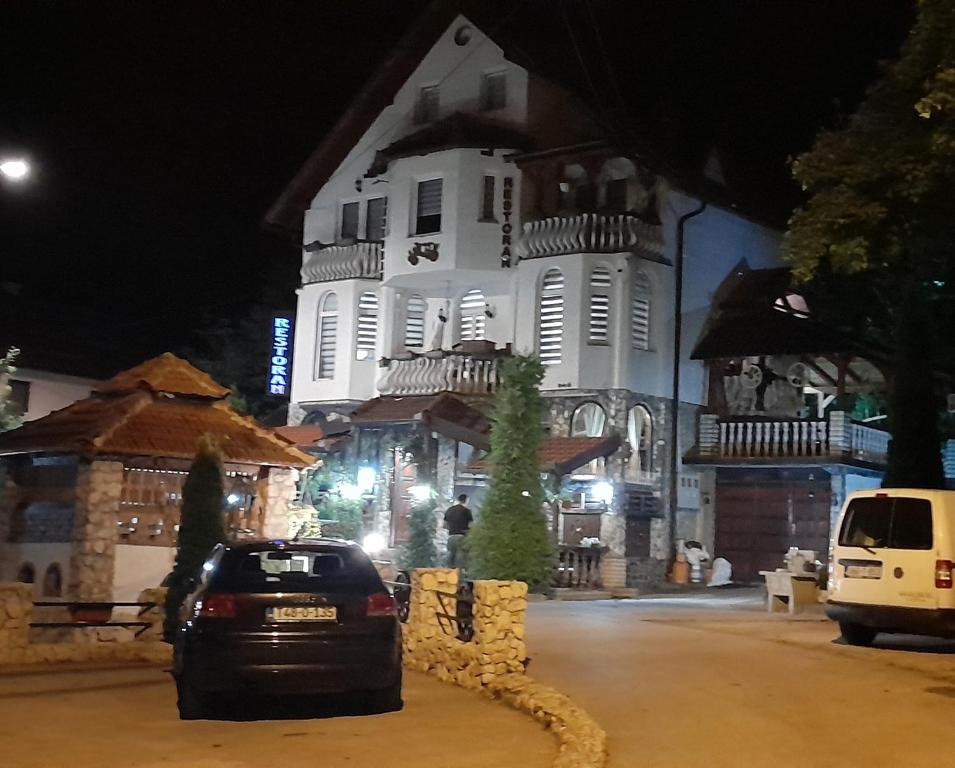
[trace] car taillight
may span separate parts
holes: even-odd
[[[945,589],[951,589],[953,586],[953,563],[949,560],[937,560],[935,566],[935,584],[936,588]]]
[[[396,616],[396,608],[395,603],[392,597],[386,593],[381,592],[370,595],[367,600],[366,607],[366,615],[371,617]]]
[[[235,595],[229,594],[211,594],[204,597],[202,601],[202,605],[199,613],[199,617],[204,618],[223,618],[230,619],[235,618],[236,612],[236,604]]]

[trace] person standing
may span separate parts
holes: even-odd
[[[448,531],[448,559],[447,568],[459,568],[464,566],[464,542],[473,519],[473,515],[467,505],[468,499],[467,494],[462,494],[457,497],[457,503],[447,509],[444,516],[444,524]]]

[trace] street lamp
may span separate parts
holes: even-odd
[[[0,161],[0,174],[7,180],[13,182],[20,182],[26,179],[30,175],[31,169],[30,163],[25,158],[5,158]]]

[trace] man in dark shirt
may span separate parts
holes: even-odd
[[[457,499],[457,503],[447,509],[444,516],[444,522],[448,532],[448,568],[464,567],[464,559],[463,544],[473,519],[472,513],[467,506],[468,496],[462,493]]]

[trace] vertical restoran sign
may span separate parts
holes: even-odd
[[[272,316],[271,348],[268,383],[268,391],[270,395],[283,396],[288,396],[290,392],[291,368],[291,346],[293,322],[292,314],[277,314]]]

